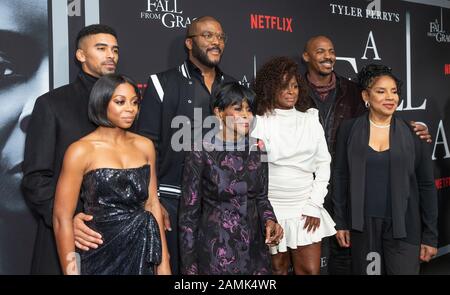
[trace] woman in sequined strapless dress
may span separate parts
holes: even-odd
[[[59,257],[64,274],[108,274],[112,275],[127,274],[170,274],[169,259],[164,232],[162,228],[162,215],[156,189],[155,150],[152,141],[127,131],[133,123],[139,109],[139,90],[134,82],[125,76],[113,74],[102,77],[97,81],[92,90],[89,105],[89,119],[99,126],[96,130],[74,143],[67,149],[56,190],[53,217],[53,222]],[[94,217],[87,225],[102,235],[103,243],[98,248],[76,254],[72,219],[80,196],[83,203],[83,212]]]

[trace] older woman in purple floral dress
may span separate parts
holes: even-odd
[[[183,190],[179,214],[181,270],[182,274],[206,274],[210,275],[229,274],[271,274],[270,256],[267,245],[277,244],[284,233],[278,224],[271,205],[267,197],[267,163],[261,161],[263,154],[259,146],[249,144],[248,133],[253,117],[250,107],[254,97],[253,92],[237,83],[227,83],[220,87],[215,94],[214,111],[221,125],[220,130],[210,143],[203,142],[203,150],[189,152],[186,157],[183,181]]]

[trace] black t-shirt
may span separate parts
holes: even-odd
[[[213,114],[211,107],[212,99],[212,94],[221,82],[222,73],[218,67],[216,67],[216,73],[215,80],[211,88],[211,94],[209,91],[205,83],[201,70],[188,60],[187,64],[192,78],[192,83],[194,83],[194,97],[192,98],[193,102],[194,108],[201,109],[202,117],[194,116],[194,121],[192,125],[193,134],[197,136],[202,136],[211,129],[209,128],[203,128],[203,122],[205,118]]]
[[[368,145],[368,150],[366,162],[366,175],[365,198],[365,210],[366,216],[373,217],[388,218],[392,218],[391,203],[390,180],[390,155],[389,150],[378,152],[374,150]]]

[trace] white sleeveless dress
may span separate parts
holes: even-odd
[[[299,246],[309,245],[321,241],[323,237],[331,236],[336,233],[334,222],[323,206],[324,199],[326,195],[330,176],[330,167],[331,157],[328,150],[323,129],[319,121],[317,109],[310,109],[305,112],[299,112],[294,108],[287,110],[276,109],[270,114],[256,117],[256,126],[250,135],[263,141],[268,154],[269,170],[269,183],[268,196],[279,223],[284,228],[284,237],[277,246],[271,247],[271,253],[286,252],[288,248],[295,249]],[[306,219],[304,215],[320,218],[320,227],[314,232],[308,232],[303,228]]]

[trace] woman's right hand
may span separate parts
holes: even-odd
[[[265,243],[269,245],[270,246],[278,245],[278,244],[283,237],[283,229],[279,224],[272,220],[268,220],[266,223],[266,227],[265,228],[266,232],[265,239]]]
[[[350,247],[350,231],[348,230],[338,230],[336,234],[336,238],[340,246],[346,248]]]

